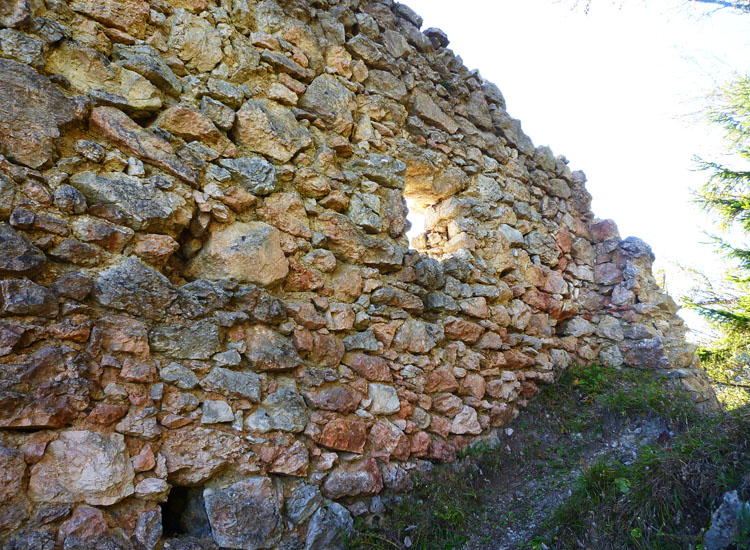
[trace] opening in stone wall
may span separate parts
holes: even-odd
[[[163,532],[165,537],[185,535],[200,537],[210,535],[211,531],[204,505],[202,487],[188,487],[174,486],[171,490],[167,501],[160,504],[162,511]]]

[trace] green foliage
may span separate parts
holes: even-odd
[[[711,513],[727,490],[736,488],[750,469],[750,413],[745,412],[725,417],[703,417],[670,443],[643,448],[632,466],[605,460],[595,463],[585,471],[568,501],[558,509],[545,527],[547,544],[552,548],[566,549],[580,546],[612,549],[673,550],[695,548],[703,527],[708,525]],[[741,498],[749,498],[746,489]]]

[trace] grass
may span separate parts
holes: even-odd
[[[739,489],[741,498],[750,499],[750,411],[738,407],[730,414],[709,417],[697,411],[688,394],[649,371],[596,366],[569,368],[553,386],[546,387],[512,426],[527,438],[524,449],[526,466],[531,472],[552,472],[561,485],[572,479],[568,474],[583,467],[583,472],[572,485],[572,495],[550,516],[524,548],[538,549],[546,547],[560,549],[588,548],[619,550],[699,549],[703,531],[726,490]],[[480,443],[461,453],[457,464],[437,466],[432,473],[416,478],[413,490],[383,517],[369,523],[358,521],[356,537],[349,541],[348,549],[392,549],[441,550],[460,549],[481,518],[486,494],[503,489],[503,472],[518,465],[505,450]],[[669,441],[642,448],[635,462],[628,465],[607,458],[581,466],[581,445],[605,434],[605,419],[615,417],[625,422],[640,418],[661,417],[677,435]],[[532,510],[522,500],[495,523],[502,526],[524,522]]]

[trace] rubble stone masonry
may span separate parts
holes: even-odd
[[[379,513],[425,461],[450,461],[464,448],[510,422],[536,393],[570,365],[596,362],[654,370],[686,385],[707,408],[717,403],[700,372],[674,301],[658,288],[651,273],[652,251],[638,238],[621,239],[614,222],[594,219],[583,175],[546,147],[535,147],[508,112],[499,88],[462,64],[439,29],[420,30],[422,19],[405,5],[386,0],[2,0],[0,12],[0,541],[8,550],[201,548],[322,550],[339,547],[337,532],[352,528],[352,515]],[[409,246],[406,198],[426,216],[426,231]]]

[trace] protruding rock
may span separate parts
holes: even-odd
[[[121,111],[112,107],[97,107],[92,111],[90,119],[90,129],[124,150],[129,152],[140,159],[179,177],[189,183],[197,185],[198,177],[194,170],[177,158],[171,145],[166,141],[157,135],[142,128]]]
[[[89,203],[109,206],[117,209],[124,216],[124,223],[136,230],[178,232],[189,223],[193,208],[184,198],[175,192],[163,190],[155,183],[119,173],[101,176],[90,172],[81,172],[71,177],[71,182],[87,199]]]
[[[191,277],[214,279],[231,278],[240,282],[255,283],[267,286],[283,280],[288,272],[288,262],[281,248],[279,231],[271,226],[261,222],[252,222],[242,223],[238,222],[211,233],[208,241],[199,254],[187,265],[186,274]]]
[[[0,152],[13,160],[33,168],[38,168],[57,158],[56,141],[60,136],[60,130],[76,120],[77,107],[74,102],[67,98],[53,85],[30,67],[10,60],[0,59],[0,96],[5,97],[4,108],[0,110],[0,133],[4,137],[0,142]]]
[[[57,503],[67,503],[84,502],[88,504],[106,506],[116,503],[134,492],[133,482],[134,472],[125,445],[123,436],[119,434],[102,434],[86,431],[64,431],[58,439],[48,444],[45,454],[41,461],[32,467],[29,485],[30,496],[37,501]]]

